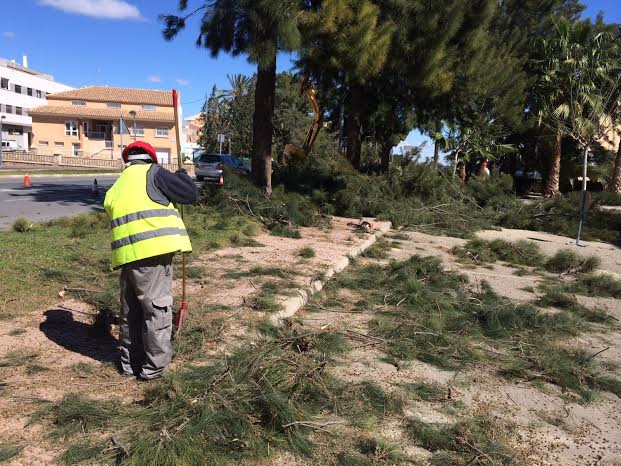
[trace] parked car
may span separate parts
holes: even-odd
[[[3,140],[2,143],[2,150],[6,152],[15,151],[22,151],[23,149],[18,145],[16,141],[8,140]]]
[[[228,166],[235,170],[246,174],[250,173],[250,169],[245,165],[241,159],[233,155],[227,154],[201,153],[194,153],[195,174],[198,181],[218,181],[223,174],[224,166]]]

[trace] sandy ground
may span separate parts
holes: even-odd
[[[349,352],[339,361],[334,371],[338,377],[351,382],[372,381],[388,391],[397,389],[401,384],[408,382],[436,382],[447,387],[453,400],[463,402],[471,415],[484,413],[517,425],[515,448],[520,454],[520,462],[531,465],[621,465],[621,400],[613,394],[603,392],[596,402],[582,404],[562,393],[556,386],[548,385],[541,389],[527,383],[510,383],[483,367],[477,367],[458,372],[444,371],[423,362],[414,362],[404,367],[396,367],[383,361],[383,353],[377,349],[359,348]],[[404,260],[414,255],[440,257],[446,269],[467,274],[474,288],[485,280],[498,293],[516,301],[531,301],[536,298],[536,286],[541,278],[537,273],[518,276],[513,273],[516,269],[507,264],[499,263],[484,267],[464,267],[449,252],[451,248],[466,243],[462,239],[429,235],[417,232],[401,231],[408,239],[399,241],[399,249],[390,250],[390,259]],[[367,334],[366,322],[370,319],[369,313],[362,314],[302,311],[300,317],[310,329],[329,325],[333,331],[353,330]],[[590,333],[571,340],[566,344],[584,348],[594,353],[605,348],[609,348],[597,357],[618,364],[621,356],[621,330],[618,324],[613,331],[606,333]],[[516,230],[482,231],[478,236],[486,239],[501,238],[507,240],[527,239],[536,242],[545,254],[551,255],[560,249],[568,248],[569,239],[544,233]],[[586,248],[574,248],[580,254],[599,256],[602,261],[602,270],[617,274],[621,272],[621,249],[604,243],[586,243]],[[387,423],[378,427],[378,435],[397,441],[407,454],[425,464],[431,454],[410,445],[404,440],[399,423]],[[417,402],[406,411],[406,415],[428,422],[452,422],[452,417],[438,410],[435,404],[427,402]],[[604,309],[615,318],[621,321],[621,299],[578,297],[582,303]]]
[[[62,450],[62,444],[45,439],[40,425],[27,423],[30,417],[46,400],[56,401],[70,392],[103,399],[118,398],[128,402],[141,398],[145,385],[118,375],[114,364],[118,357],[118,342],[114,336],[102,337],[93,324],[95,311],[77,299],[60,299],[56,306],[9,321],[0,321],[0,360],[8,361],[9,365],[0,366],[0,443],[23,444],[27,447],[11,465],[17,466],[54,464],[54,459]],[[217,328],[216,337],[203,342],[202,348],[196,348],[206,356],[221,351],[247,333],[265,314],[250,307],[247,300],[257,293],[261,283],[274,277],[252,276],[234,279],[224,277],[225,273],[247,271],[257,266],[278,268],[287,271],[291,289],[281,289],[275,300],[283,300],[299,285],[307,285],[332,263],[366,240],[369,234],[359,234],[347,224],[356,220],[334,217],[330,228],[301,228],[302,239],[281,238],[262,233],[254,238],[258,245],[250,247],[235,246],[207,252],[194,259],[192,267],[201,268],[201,278],[190,280],[188,286],[188,327],[195,323]],[[305,259],[299,256],[300,249],[308,246],[316,251],[315,258]],[[181,281],[175,280],[175,296],[179,295]],[[184,360],[177,358],[170,367],[182,365]],[[116,335],[116,329],[113,325],[112,335]]]

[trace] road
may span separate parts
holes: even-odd
[[[95,211],[103,211],[103,199],[107,190],[119,176],[102,176],[90,174],[91,175],[67,176],[59,176],[31,175],[31,187],[23,188],[23,179],[15,177],[0,177],[0,229],[8,229],[17,217],[22,216],[34,222],[41,222],[55,218],[73,215],[84,212]],[[91,193],[93,182],[96,177],[99,187],[99,196],[95,196]]]

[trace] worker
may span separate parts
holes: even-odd
[[[175,252],[191,252],[191,245],[186,228],[174,204],[191,204],[197,201],[197,186],[182,168],[174,174],[159,166],[155,149],[146,142],[136,141],[125,148],[121,154],[126,167],[119,178],[105,195],[104,207],[111,219],[112,239],[112,268],[121,268],[120,281],[120,300],[121,308],[120,335],[121,349],[120,370],[123,375],[134,375],[143,381],[161,377],[172,356],[172,263]]]
[[[490,169],[489,169],[487,160],[484,160],[482,163],[480,176],[481,176],[482,179],[488,179],[491,175]]]

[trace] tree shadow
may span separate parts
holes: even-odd
[[[111,335],[109,323],[96,318],[94,325],[74,320],[72,311],[57,308],[45,311],[46,320],[40,324],[39,328],[46,336],[50,340],[68,350],[102,362],[112,362],[118,360],[119,356],[118,345],[118,340]]]
[[[112,181],[99,182],[98,193],[93,193],[93,185],[77,184],[72,185],[47,183],[17,190],[13,190],[7,196],[16,199],[23,199],[32,202],[51,204],[58,206],[90,206],[103,210],[103,202],[106,192],[114,182]]]

